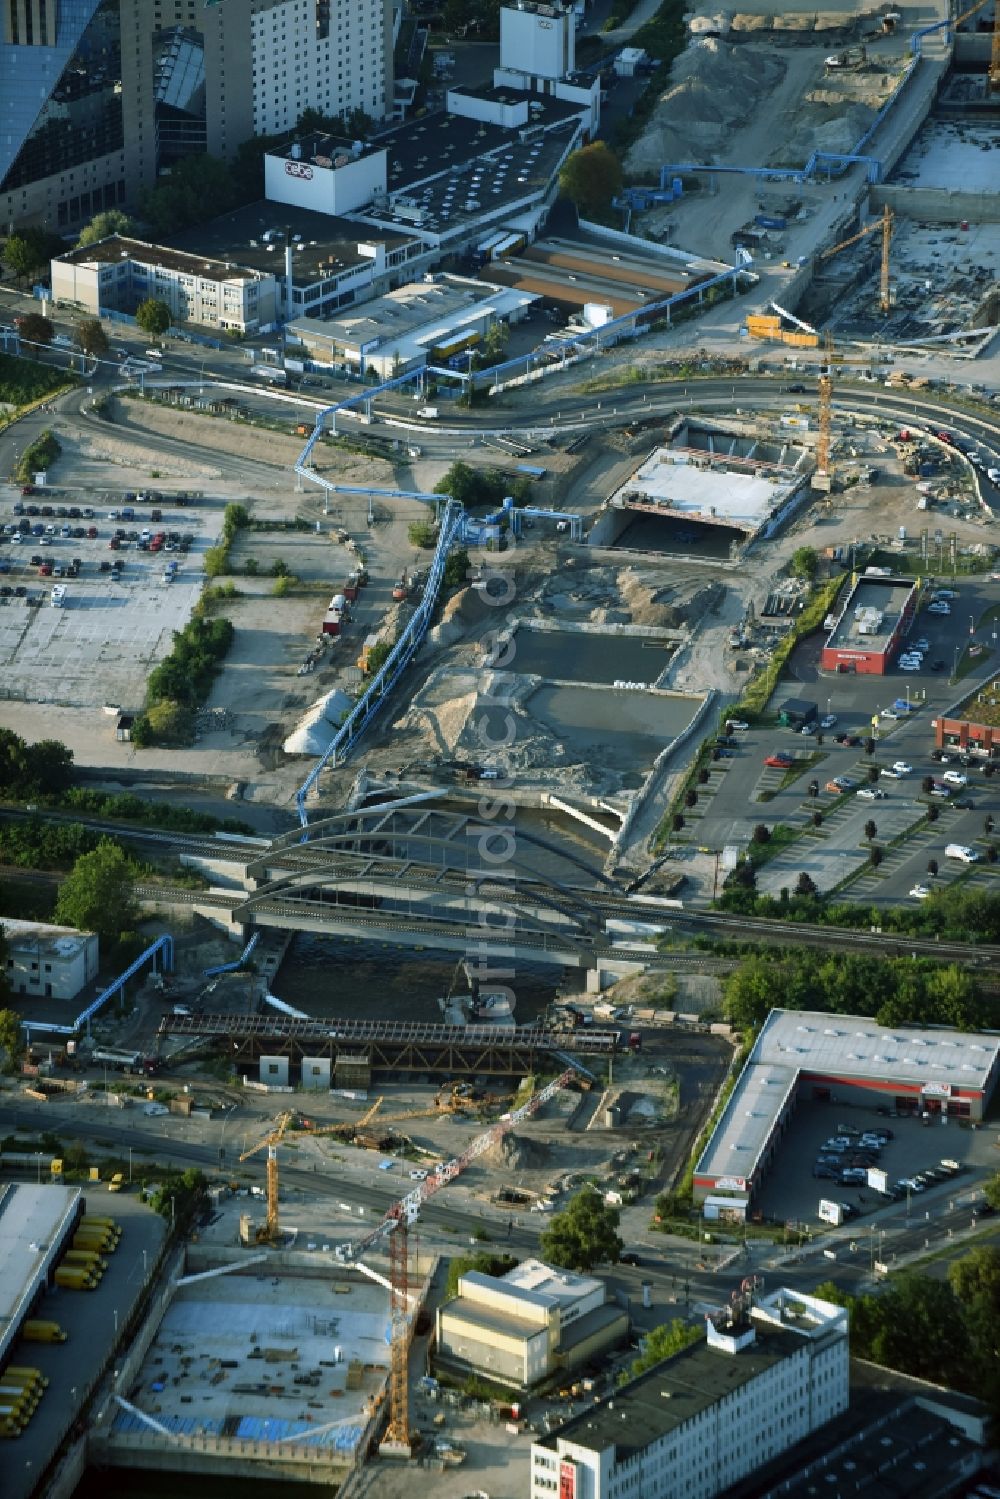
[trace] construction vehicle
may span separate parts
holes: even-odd
[[[866,67],[868,60],[867,50],[864,45],[857,44],[825,58],[825,68],[829,71],[856,71]]]
[[[57,1322],[34,1319],[29,1319],[22,1325],[21,1336],[28,1342],[51,1343],[66,1342],[67,1334]]]
[[[289,1126],[296,1117],[294,1111],[285,1111],[278,1119],[274,1130],[267,1136],[240,1156],[240,1162],[244,1162],[263,1148],[267,1148],[266,1191],[267,1202],[265,1224],[256,1230],[256,1242],[276,1243],[279,1237],[279,1186],[277,1148]]]
[[[879,299],[880,310],[884,313],[889,312],[891,305],[890,266],[890,250],[893,226],[893,215],[891,209],[886,205],[881,216],[859,230],[851,236],[817,255],[817,262],[821,264],[875,232],[882,231],[882,247]]]

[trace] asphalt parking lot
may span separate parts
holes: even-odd
[[[42,1299],[33,1315],[41,1319],[57,1321],[67,1334],[66,1344],[17,1344],[15,1363],[39,1369],[50,1382],[33,1418],[17,1442],[17,1461],[0,1467],[4,1499],[18,1499],[30,1491],[106,1365],[119,1339],[124,1337],[133,1308],[149,1276],[153,1273],[166,1228],[165,1221],[130,1195],[114,1197],[102,1191],[86,1191],[87,1209],[91,1214],[112,1216],[122,1225],[123,1235],[117,1248],[109,1257],[109,1267],[94,1292],[53,1288]]]
[[[772,712],[787,698],[802,697],[815,703],[820,715],[834,714],[837,722],[818,740],[783,727],[754,728],[738,735],[722,776],[712,778],[712,795],[697,823],[697,843],[714,848],[747,843],[756,823],[802,826],[816,809],[825,815],[822,838],[804,840],[761,870],[759,888],[776,893],[806,869],[821,888],[829,888],[866,862],[863,827],[870,818],[878,826],[877,843],[885,846],[923,818],[928,803],[920,787],[926,775],[940,777],[943,767],[933,762],[931,718],[968,694],[978,679],[1000,667],[995,631],[1000,633],[1000,623],[986,616],[1000,604],[1000,582],[986,577],[958,581],[948,617],[919,610],[909,635],[913,640],[925,636],[929,643],[923,670],[907,673],[894,665],[884,677],[820,673],[821,634],[804,641],[789,660],[789,676],[774,695]],[[992,867],[954,865],[943,856],[947,842],[966,843],[984,852],[984,826],[987,813],[1000,825],[1000,777],[984,778],[977,767],[968,767],[968,785],[957,789],[953,800],[973,803],[965,810],[940,799],[936,823],[920,827],[897,847],[886,847],[879,871],[859,877],[851,892],[880,903],[903,900],[917,881],[927,882],[928,859],[939,861],[938,882],[961,875],[979,885],[996,879]],[[854,791],[866,785],[869,763],[860,746],[837,745],[835,736],[843,732],[862,740],[872,732],[872,719],[898,699],[908,699],[912,710],[894,719],[880,718],[874,763],[885,767],[899,758],[913,767],[904,780],[880,779],[878,786],[886,795],[874,801],[850,798],[834,811],[838,798],[824,788],[836,774],[850,778]],[[783,770],[764,770],[764,758],[777,750],[796,757],[819,756],[807,771],[782,788]],[[982,663],[956,685],[948,685],[956,657],[970,642],[970,625],[983,649]],[[808,785],[815,777],[820,795],[809,800]],[[933,662],[945,661],[948,669],[934,672]]]
[[[914,1217],[943,1211],[957,1197],[969,1192],[997,1169],[996,1126],[962,1127],[954,1120],[943,1125],[940,1120],[925,1126],[918,1117],[886,1118],[870,1108],[804,1099],[798,1104],[792,1126],[763,1186],[757,1205],[768,1219],[800,1222],[819,1230],[818,1205],[821,1198],[850,1203],[861,1219],[888,1205],[868,1186],[852,1186],[813,1176],[813,1168],[824,1141],[836,1134],[839,1122],[861,1130],[889,1127],[895,1135],[879,1155],[878,1165],[887,1172],[890,1183],[928,1169],[946,1158],[960,1162],[961,1173],[920,1193],[910,1193],[910,1214]],[[905,1196],[899,1203],[905,1213]]]
[[[0,671],[7,698],[82,707],[112,704],[134,709],[142,704],[148,672],[170,649],[172,632],[187,623],[204,583],[204,551],[217,540],[223,506],[200,496],[153,492],[140,499],[124,491],[85,494],[63,487],[23,497],[14,486],[3,486],[0,491]],[[53,604],[55,585],[65,588],[61,606]],[[131,506],[132,516],[120,514]]]

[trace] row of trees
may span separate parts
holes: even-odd
[[[60,794],[71,785],[73,778],[73,751],[61,742],[47,739],[30,744],[12,730],[0,728],[0,797],[18,799]]]
[[[818,891],[812,878],[803,870],[793,885],[776,897],[756,892],[754,848],[748,858],[740,861],[727,878],[719,903],[721,909],[749,916],[825,925],[842,929],[867,930],[873,925],[904,936],[921,936],[988,944],[1000,942],[1000,894],[968,888],[965,884],[945,885],[915,907],[872,908],[852,901],[831,899]],[[879,863],[883,850],[872,841],[877,835],[877,825],[870,819],[863,830],[869,843],[869,861]],[[933,878],[940,872],[937,858],[929,858],[926,871]],[[996,844],[987,847],[987,863],[997,862]],[[813,813],[813,825],[822,826],[823,813]],[[936,821],[937,808],[931,805],[927,816]],[[984,823],[987,833],[994,831]]]
[[[208,619],[196,616],[180,631],[174,631],[172,651],[151,673],[147,686],[147,706],[133,724],[133,741],[141,747],[157,744],[179,745],[189,743],[193,734],[195,711],[206,697],[235,636],[233,624],[225,618]]]
[[[985,1401],[996,1415],[1000,1414],[1000,1361],[996,1352],[1000,1344],[1000,1249],[991,1244],[978,1246],[950,1265],[944,1280],[912,1271],[894,1277],[879,1295],[850,1296],[830,1281],[817,1287],[816,1295],[849,1309],[851,1354],[941,1385],[946,1385]]]
[[[980,1028],[987,1020],[986,1007],[969,972],[958,965],[941,965],[928,960],[884,958],[834,949],[825,955],[810,949],[796,948],[748,955],[723,983],[724,1014],[733,1026],[745,1032],[760,1027],[772,1007],[871,1016],[885,1026],[938,1024],[961,1029]]]

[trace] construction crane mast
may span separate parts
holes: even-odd
[[[816,450],[816,473],[823,476],[824,487],[832,488],[832,472],[830,459],[832,424],[832,405],[833,383],[832,375],[833,341],[832,333],[828,330],[824,334],[825,356],[826,362],[818,383],[819,405],[818,417],[819,421]]]
[[[893,228],[893,215],[891,209],[886,205],[881,216],[836,245],[820,253],[817,259],[821,262],[829,259],[875,232],[881,231],[882,240],[879,304],[881,312],[888,312],[891,306],[890,285],[890,251]]]
[[[341,1261],[352,1262],[381,1240],[388,1239],[390,1274],[391,1341],[388,1444],[406,1450],[410,1445],[408,1377],[408,1357],[412,1323],[409,1287],[408,1231],[424,1203],[460,1174],[465,1168],[578,1076],[572,1067],[531,1097],[527,1102],[475,1138],[460,1155],[440,1165],[409,1193],[391,1206],[377,1225],[360,1238],[337,1247],[336,1254]]]
[[[278,1117],[274,1130],[267,1136],[240,1156],[240,1162],[245,1161],[266,1146],[267,1150],[266,1181],[266,1217],[264,1229],[258,1232],[258,1240],[266,1240],[272,1243],[277,1240],[279,1233],[279,1181],[277,1155],[277,1148],[289,1125],[295,1117],[295,1111],[287,1111]]]

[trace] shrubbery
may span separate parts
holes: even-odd
[[[220,618],[207,620],[196,616],[180,631],[174,632],[173,650],[151,673],[147,687],[147,709],[136,718],[132,732],[133,742],[142,747],[157,743],[181,744],[189,742],[193,733],[195,710],[207,695],[221,663],[231,646],[236,631],[230,621]]]
[[[36,362],[0,353],[0,402],[20,406],[28,404],[67,387],[76,381],[64,371],[57,370]]]
[[[24,450],[17,467],[16,476],[19,482],[29,482],[37,471],[48,471],[60,456],[62,449],[58,441],[50,430],[46,429],[39,437]]]

